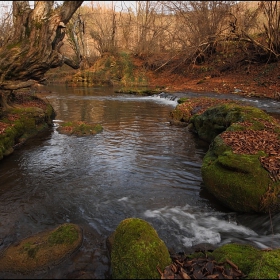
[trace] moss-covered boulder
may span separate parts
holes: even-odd
[[[226,262],[226,260],[230,260],[246,275],[247,275],[246,279],[279,279],[280,265],[280,249],[275,249],[270,251],[266,251],[254,248],[250,245],[234,244],[227,244],[217,249],[211,254],[217,262]]]
[[[57,130],[60,133],[70,135],[83,136],[94,135],[98,133],[102,132],[103,128],[100,124],[90,124],[80,121],[68,121],[70,122],[65,122],[61,123]]]
[[[182,120],[189,123],[189,129],[198,134],[199,137],[210,143],[209,149],[203,160],[202,169],[202,177],[206,188],[221,202],[230,209],[240,212],[256,212],[261,213],[276,212],[280,212],[280,125],[278,121],[260,109],[250,106],[244,106],[235,102],[224,100],[217,100],[216,104],[214,99],[200,98],[191,100],[185,98],[177,107],[177,112],[174,116],[179,112],[185,116]]]
[[[279,174],[280,160],[278,156],[280,152],[280,127],[276,120],[261,110],[256,108],[245,106],[240,106],[232,105],[220,105],[205,111],[203,114],[195,116],[191,120],[199,136],[208,140],[213,139],[208,151],[203,159],[202,172],[202,177],[207,189],[225,205],[235,211],[244,212],[257,212],[261,213],[276,212],[280,211],[280,179]]]
[[[184,123],[190,124],[190,121],[193,116],[200,115],[208,109],[212,107],[216,106],[220,104],[238,104],[238,102],[236,101],[225,99],[221,99],[206,97],[201,97],[193,98],[183,97],[178,100],[178,105],[170,112],[171,120],[172,118],[172,123],[177,124],[179,124],[179,122]]]
[[[1,111],[0,118],[0,161],[3,157],[12,153],[14,149],[21,145],[28,139],[51,126],[52,122],[55,117],[55,112],[52,106],[48,103],[32,95],[17,93],[17,99],[15,99],[13,106],[4,111]]]
[[[0,256],[0,271],[10,272],[14,273],[18,272],[23,273],[30,273],[37,270],[41,270],[58,264],[70,255],[81,246],[83,237],[82,231],[80,227],[74,224],[64,224],[53,230],[42,232],[25,239],[18,243],[7,248]]]
[[[169,252],[165,244],[159,237],[154,228],[147,222],[141,219],[135,218],[129,218],[122,221],[118,226],[114,233],[110,236],[111,248],[111,259],[112,275],[113,279],[160,279],[161,276],[157,269],[158,267],[162,272],[164,268],[172,263]]]

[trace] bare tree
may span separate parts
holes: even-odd
[[[94,16],[90,20],[92,28],[91,26],[90,36],[94,39],[96,44],[96,48],[101,56],[105,53],[112,53],[112,54],[116,52],[117,45],[116,38],[117,29],[116,14],[115,5],[112,0],[111,4],[111,8],[109,5],[101,5],[100,3],[96,3],[95,7],[92,3],[92,7]]]
[[[2,8],[0,11],[1,16],[0,21],[0,48],[11,39],[11,38],[13,31],[12,12],[8,5],[4,5],[6,6],[2,6]]]
[[[280,3],[277,1],[261,1],[261,7],[264,13],[264,14],[266,21],[264,24],[265,33],[267,38],[267,46],[269,50],[269,58],[273,60],[278,60],[280,53],[280,32],[279,34],[280,28]]]
[[[119,36],[121,37],[119,40],[119,48],[125,51],[132,51],[134,47],[133,34],[133,30],[132,26],[133,24],[134,14],[131,7],[127,8],[125,1],[121,1],[121,10],[119,13],[118,21],[119,29]]]
[[[157,1],[136,1],[136,43],[134,53],[140,56],[146,56],[150,53],[153,48],[160,29],[156,27],[158,27],[156,24],[157,16],[156,9],[159,2]]]
[[[280,28],[280,3],[277,1],[260,1],[256,7],[249,12],[246,10],[243,17],[243,21],[238,15],[238,11],[232,11],[231,15],[235,18],[236,30],[236,35],[238,36],[238,40],[244,44],[240,44],[240,45],[246,55],[248,63],[255,62],[274,62],[279,60],[280,52],[280,36],[279,32]],[[254,30],[253,28],[256,23],[258,28]],[[246,20],[246,24],[242,23]]]
[[[219,36],[223,34],[227,25],[228,16],[231,6],[237,1],[169,1],[163,3],[174,15],[176,24],[175,28],[176,40],[178,46],[181,45],[181,49],[188,53],[189,57],[193,57],[195,61],[203,61],[206,56],[210,55],[216,51],[216,44]]]
[[[60,52],[65,33],[65,26],[69,21],[77,9],[81,5],[83,1],[64,1],[62,5],[54,8],[54,1],[34,1],[34,9],[30,8],[29,1],[13,1],[13,22],[14,32],[11,39],[4,45],[0,48],[0,105],[3,109],[8,106],[7,102],[10,91],[29,86],[44,79],[44,75],[50,68],[54,68],[60,66],[65,63],[74,68],[78,68],[80,66]]]

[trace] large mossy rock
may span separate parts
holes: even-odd
[[[276,249],[269,251],[264,251],[253,247],[249,245],[235,244],[227,244],[213,251],[212,255],[217,262],[226,262],[226,260],[230,260],[246,275],[247,275],[246,279],[279,279],[280,265],[280,249]]]
[[[203,180],[206,188],[221,202],[230,209],[240,212],[256,212],[261,213],[276,212],[280,212],[280,126],[279,122],[260,109],[250,106],[244,106],[230,101],[222,100],[217,100],[216,105],[214,99],[199,99],[189,100],[177,106],[176,113],[174,116],[180,115],[189,116],[180,120],[189,122],[189,129],[198,134],[199,137],[210,143],[209,149],[204,158],[201,171]]]
[[[206,97],[192,98],[182,97],[177,101],[178,103],[174,110],[172,110],[170,114],[172,121],[170,121],[174,124],[182,126],[182,122],[183,123],[189,124],[192,117],[198,115],[200,115],[208,109],[212,107],[216,106],[220,104],[238,104],[238,102],[236,101],[225,99],[219,99]],[[218,127],[218,132],[217,130],[216,135],[221,131],[220,127]]]
[[[47,269],[52,266],[56,265],[68,257],[82,245],[83,235],[81,228],[74,224],[64,224],[53,230],[42,232],[25,239],[18,243],[7,248],[0,256],[0,271],[16,273],[18,272],[26,274],[27,273],[31,273],[37,270]]]
[[[159,237],[154,228],[146,221],[136,218],[129,218],[122,221],[110,238],[111,242],[111,259],[112,275],[113,279],[160,279],[161,276],[157,269],[157,266],[162,272],[164,268],[172,263],[169,252],[165,244]]]
[[[276,172],[280,165],[280,160],[278,157],[280,150],[280,127],[274,119],[263,111],[256,108],[245,106],[231,105],[222,105],[206,110],[203,114],[195,116],[191,120],[199,136],[204,139],[213,140],[203,160],[202,170],[202,177],[207,189],[225,205],[235,211],[244,212],[256,212],[260,213],[277,212],[280,210],[280,181]],[[212,133],[218,133],[217,137]]]

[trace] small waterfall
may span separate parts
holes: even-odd
[[[255,97],[251,97],[241,96],[234,94],[228,94],[206,93],[183,92],[168,93],[163,92],[154,95],[151,97],[159,99],[164,99],[175,106],[178,105],[178,100],[183,97],[193,98],[198,97],[211,97],[221,99],[225,99],[238,100],[245,104],[259,108],[269,113],[273,114],[273,116],[276,116],[279,120],[280,103],[279,101],[271,99],[263,99]]]
[[[158,95],[160,98],[164,98],[171,101],[176,101],[181,97],[179,97],[176,95],[168,93],[162,92]]]

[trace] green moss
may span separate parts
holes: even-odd
[[[56,114],[53,108],[50,104],[47,104],[45,112],[45,120],[48,125],[51,125],[53,120],[55,119],[56,115]]]
[[[112,273],[113,279],[159,279],[160,275],[157,269],[158,266],[163,271],[166,266],[172,264],[168,250],[163,241],[159,238],[157,233],[153,227],[150,224],[143,220],[135,218],[129,218],[121,222],[117,228],[114,234],[111,256]]]
[[[265,155],[261,151],[255,155],[245,155],[235,154],[224,145],[217,145],[217,150],[216,147],[216,139],[221,139],[218,136],[213,142],[212,146],[206,154],[204,158],[201,170],[203,180],[207,189],[225,205],[235,211],[244,212],[263,212],[267,213],[272,205],[273,201],[270,200],[264,201],[261,199],[266,195],[269,185],[271,189],[275,189],[279,193],[279,184],[272,182],[267,171],[262,166],[259,160],[259,157]],[[276,204],[280,201],[274,201]]]
[[[179,98],[177,101],[178,104],[181,104],[187,101],[189,98],[185,97],[181,97],[183,98]]]
[[[8,271],[14,273],[18,273],[31,274],[39,270],[46,269],[61,262],[76,251],[81,246],[83,238],[82,228],[74,224],[64,224],[51,231],[43,231],[14,244],[11,244],[0,256],[0,272]]]
[[[280,265],[280,249],[276,249],[278,250],[274,250],[266,252],[265,251],[261,253],[261,255],[257,260],[251,272],[249,273],[248,274],[248,278],[255,279],[279,279]]]
[[[200,130],[197,132],[201,138],[205,140],[210,142],[215,136],[225,130],[230,124],[230,119],[236,117],[235,115],[238,114],[238,110],[235,112],[230,112],[226,120],[225,118],[229,111],[229,107],[236,108],[232,110],[236,110],[237,102],[224,99],[219,99],[207,97],[191,98],[183,97],[178,100],[178,104],[175,109],[171,113],[171,117],[176,121],[191,123],[193,126],[194,130]],[[218,106],[223,106],[220,104],[224,104],[225,108],[223,110],[219,109],[213,109]],[[218,120],[212,120],[214,115]],[[211,132],[211,136],[207,136],[208,133]],[[184,116],[180,119],[177,118],[181,116],[179,115]],[[205,126],[202,128],[199,126]]]
[[[137,88],[129,87],[124,87],[122,88],[114,91],[117,93],[133,94],[143,96],[151,96],[151,95],[160,93],[161,91],[157,89],[141,88],[135,87]]]
[[[6,111],[2,117],[1,122],[8,124],[4,132],[0,134],[0,159],[8,155],[13,152],[13,149],[16,144],[22,143],[39,132],[45,129],[50,125],[55,116],[53,108],[50,104],[47,104],[45,112],[43,109],[36,107],[14,107]],[[10,119],[6,116],[10,115],[14,118]]]
[[[51,245],[64,244],[72,244],[78,239],[79,235],[78,231],[77,230],[74,225],[70,224],[64,224],[57,229],[51,233],[48,239],[48,243]]]
[[[228,104],[224,105],[220,105],[207,109],[204,113],[195,115],[189,120],[194,126],[199,137],[206,141],[211,142],[216,136],[224,131],[234,123],[242,120],[242,115],[241,113],[242,109],[241,105],[239,108],[236,104]]]
[[[219,262],[224,262],[228,259],[238,266],[239,269],[245,274],[247,279],[279,279],[280,263],[280,249],[269,251],[263,251],[255,248],[249,245],[233,244],[226,244],[219,248],[214,251],[211,255]]]
[[[212,254],[216,261],[219,262],[225,262],[227,259],[231,261],[238,266],[238,267],[244,274],[248,275],[254,268],[255,264],[260,257],[261,255],[261,251],[249,245],[233,244],[227,244],[215,250]]]
[[[23,245],[23,249],[22,251],[27,253],[28,257],[33,258],[37,257],[36,256],[37,251],[39,250],[39,246],[37,244],[33,244],[30,242],[28,242]]]
[[[101,132],[103,129],[103,127],[99,124],[88,124],[83,122],[79,122],[73,121],[75,122],[68,121],[70,122],[65,122],[61,124],[61,125],[57,130],[61,133],[72,135],[80,136],[93,135],[94,135]]]

